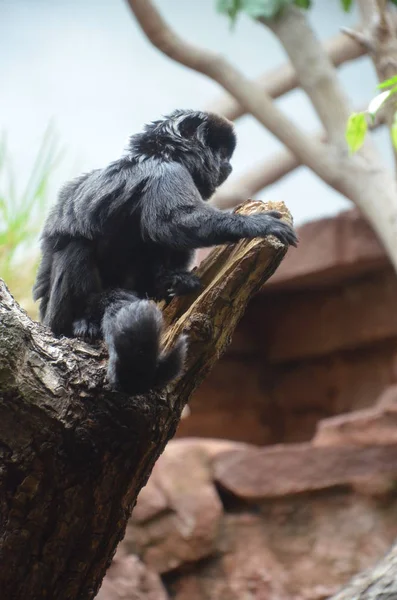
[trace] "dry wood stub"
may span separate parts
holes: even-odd
[[[0,586],[2,597],[17,600],[52,598],[66,600],[94,598],[119,541],[124,535],[126,524],[140,489],[144,486],[159,455],[175,432],[182,408],[225,348],[249,300],[275,270],[285,254],[286,248],[276,240],[270,239],[254,240],[216,249],[199,270],[204,286],[199,296],[175,301],[165,310],[168,326],[164,334],[166,345],[171,344],[181,331],[189,333],[190,345],[185,374],[164,392],[131,397],[110,390],[105,378],[107,357],[102,345],[90,346],[80,341],[53,338],[47,329],[32,321],[13,299],[5,285],[0,283]],[[290,218],[282,203],[263,204],[256,202],[243,205],[241,212],[277,209]]]

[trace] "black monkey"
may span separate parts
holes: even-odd
[[[275,211],[247,216],[223,212],[206,203],[218,186],[226,180],[232,170],[230,162],[236,143],[233,125],[227,120],[211,113],[188,110],[177,110],[167,117],[145,126],[144,131],[131,137],[126,155],[107,166],[83,175],[64,186],[45,223],[42,235],[42,258],[34,288],[34,299],[41,299],[40,316],[44,324],[50,327],[55,335],[92,337],[103,337],[109,349],[108,379],[113,386],[131,394],[140,393],[166,384],[180,373],[184,361],[186,343],[183,335],[169,352],[161,353],[159,342],[162,324],[161,312],[150,299],[156,300],[189,293],[199,288],[200,282],[197,276],[187,270],[195,249],[238,241],[242,238],[262,237],[272,234],[285,244],[296,245],[296,237],[292,227],[280,220],[280,214]]]

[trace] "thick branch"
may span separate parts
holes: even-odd
[[[1,461],[0,480],[0,588],[2,597],[17,600],[52,598],[59,600],[93,599],[118,544],[122,537],[138,493],[146,481],[156,460],[175,431],[184,405],[225,348],[248,301],[274,271],[287,250],[275,239],[249,241],[217,249],[200,269],[205,288],[199,296],[175,300],[166,309],[168,327],[164,335],[165,343],[170,346],[182,330],[188,333],[190,344],[185,374],[164,392],[131,397],[110,390],[105,380],[106,354],[102,346],[93,347],[76,340],[53,338],[47,329],[31,321],[12,298],[4,284],[0,283],[0,446]],[[241,212],[274,208],[287,212],[282,205],[266,206],[262,203],[248,203]]]
[[[300,166],[301,162],[288,150],[281,150],[270,159],[259,161],[254,165],[248,169],[240,176],[231,178],[224,183],[218,190],[211,200],[211,203],[220,208],[225,209],[231,208],[239,204],[246,198],[251,198],[255,194],[284,177]]]
[[[150,0],[127,0],[142,29],[152,44],[172,59],[188,67],[206,75],[216,81],[235,97],[244,108],[253,115],[300,159],[302,163],[308,166],[324,180],[337,189],[339,180],[339,167],[330,158],[328,150],[304,133],[277,108],[269,96],[264,93],[259,87],[250,81],[232,65],[222,57],[205,49],[191,45],[185,41],[170,29]]]
[[[300,86],[297,74],[289,62],[275,69],[266,73],[255,80],[255,83],[263,89],[271,98],[275,99],[287,93]],[[366,51],[362,44],[354,40],[348,38],[344,35],[339,34],[331,38],[324,43],[324,49],[333,65],[337,67],[344,63],[348,62],[364,55]],[[208,110],[221,114],[231,120],[236,120],[240,117],[246,114],[246,110],[239,104],[237,100],[228,94],[223,94],[216,99],[209,105]]]
[[[318,143],[300,130],[276,107],[272,101],[259,87],[248,80],[236,69],[221,57],[216,54],[189,44],[175,34],[164,21],[150,0],[127,0],[142,29],[153,45],[177,62],[211,77],[228,91],[253,115],[282,142],[304,164],[310,168],[327,183],[353,201],[368,218],[383,243],[394,266],[397,271],[397,196],[395,184],[370,144],[366,142],[363,148],[356,156],[348,157],[347,146],[338,148]],[[374,196],[378,200],[374,204]]]
[[[397,543],[388,553],[374,568],[364,572],[357,576],[345,587],[338,593],[329,600],[394,600],[397,596]]]
[[[217,191],[210,202],[218,207],[224,209],[235,207],[246,199],[252,197],[259,192],[278,181],[302,165],[301,163],[289,150],[285,149],[280,151],[270,159],[265,160],[258,162],[239,176],[229,178]],[[384,124],[384,120],[381,116],[377,118],[375,123],[369,123],[369,130],[375,129],[379,126]],[[322,134],[316,134],[316,139],[323,143],[327,140],[323,132]]]
[[[383,81],[397,75],[397,49],[396,18],[395,7],[388,5],[382,0],[359,0],[358,5],[362,17],[364,29],[365,43],[368,48],[376,70],[379,81]],[[389,128],[393,125],[397,104],[396,96],[394,94],[384,105],[382,112]],[[397,171],[397,152],[393,147],[396,173]]]
[[[311,101],[325,129],[329,142],[337,146],[340,150],[345,151],[346,147],[345,136],[346,123],[351,113],[348,100],[341,87],[337,78],[337,73],[321,43],[310,26],[303,11],[294,6],[288,6],[281,13],[280,17],[270,20],[259,19],[262,23],[269,27],[279,39],[287,53],[292,64],[295,69],[300,85]]]

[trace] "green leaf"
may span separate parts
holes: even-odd
[[[239,13],[243,12],[253,19],[259,18],[270,19],[278,15],[284,7],[293,3],[296,0],[217,0],[217,11],[228,16],[234,23]],[[300,0],[306,4],[310,4],[310,0]]]
[[[392,94],[392,90],[386,90],[374,97],[371,101],[368,106],[368,113],[373,120],[378,111]]]
[[[231,20],[232,24],[234,24],[236,20],[237,16],[241,9],[240,3],[241,4],[240,0],[217,0],[216,8],[219,13],[227,15]]]
[[[395,150],[397,150],[397,111],[394,115],[393,122],[390,131],[392,143]]]
[[[275,17],[284,7],[293,3],[293,0],[241,0],[242,10],[249,16],[253,18],[261,18],[270,19]]]
[[[397,76],[395,76],[382,82],[377,85],[377,88],[380,89],[384,89],[397,85]],[[396,4],[397,2],[397,0],[396,0]]]
[[[312,4],[312,0],[295,0],[294,4],[301,8],[306,9],[307,9],[311,8]]]
[[[345,135],[347,143],[349,147],[351,153],[358,151],[362,145],[363,145],[368,126],[366,118],[366,114],[363,112],[358,113],[354,113],[349,117],[346,129]]]
[[[352,6],[352,0],[341,0],[341,3],[344,11],[346,12],[350,11],[350,10]]]

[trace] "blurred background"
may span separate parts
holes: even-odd
[[[42,217],[63,182],[85,171],[105,165],[123,152],[128,136],[141,129],[143,124],[178,107],[203,109],[220,93],[219,87],[209,79],[170,60],[148,43],[124,0],[0,0],[0,87],[0,128],[3,138],[1,149],[0,192],[8,206],[28,206],[23,220],[19,219],[18,230],[7,243],[7,262],[23,231],[37,230],[36,211]],[[284,50],[274,36],[262,26],[243,14],[233,31],[226,17],[218,13],[214,1],[159,0],[158,5],[173,27],[191,41],[223,53],[248,77],[255,77],[286,62]],[[257,195],[262,199],[284,199],[298,224],[322,216],[331,215],[348,206],[348,201],[305,168],[301,168]],[[242,173],[259,159],[270,158],[282,145],[251,116],[247,115],[237,121],[238,144],[233,163],[235,175]],[[376,78],[370,60],[364,57],[340,67],[339,74],[354,106],[364,107],[374,93]],[[337,34],[342,26],[352,26],[357,20],[355,9],[346,14],[336,2],[321,0],[315,3],[308,16],[322,40]],[[317,117],[301,90],[294,90],[277,101],[291,118],[309,131],[316,131],[319,125]],[[377,131],[375,137],[386,160],[392,161],[386,131]],[[34,202],[33,214],[28,199],[33,194],[40,196],[40,202]],[[25,293],[22,304],[34,312],[30,299]],[[9,280],[12,275],[4,265],[2,275]],[[22,293],[22,283],[15,282]]]
[[[193,398],[173,441],[157,464],[149,484],[143,490],[126,537],[100,593],[102,599],[193,600],[324,600],[359,570],[370,565],[388,548],[397,533],[397,505],[394,469],[385,468],[382,456],[373,461],[368,447],[396,442],[394,430],[397,366],[397,288],[394,273],[372,229],[347,200],[316,177],[309,169],[301,167],[255,194],[262,200],[283,200],[292,213],[301,238],[299,250],[290,252],[280,269],[250,305],[228,351]],[[124,0],[0,0],[0,275],[33,318],[38,313],[30,298],[38,257],[38,235],[41,224],[62,183],[84,171],[103,166],[123,153],[128,136],[141,129],[143,124],[177,108],[208,109],[223,93],[214,82],[168,59],[148,43]],[[222,53],[250,79],[283,65],[287,60],[284,49],[270,31],[242,14],[233,29],[227,18],[216,11],[216,0],[156,0],[156,5],[172,27],[187,40]],[[233,162],[236,179],[259,160],[271,159],[283,146],[252,117],[247,114],[236,121],[238,144]],[[374,95],[377,81],[371,60],[364,56],[340,66],[337,73],[354,108],[362,109]],[[306,16],[321,40],[338,35],[342,26],[354,27],[359,19],[354,5],[346,14],[336,0],[317,0]],[[297,88],[277,100],[278,106],[305,131],[316,133],[321,125],[305,94]],[[372,136],[387,165],[394,161],[387,130],[378,128]]]

